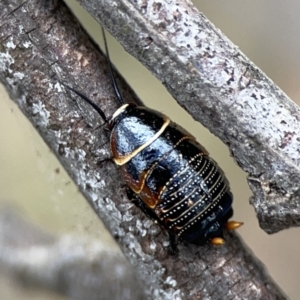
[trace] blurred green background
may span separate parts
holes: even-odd
[[[0,153],[0,204],[13,206],[39,226],[57,234],[69,233],[91,235],[95,238],[104,239],[111,245],[112,239],[104,234],[99,220],[49,149],[34,129],[7,95],[3,87],[0,87],[0,138],[1,142]],[[291,299],[299,299],[300,290],[299,279],[300,270],[299,239],[300,229],[291,229],[269,236],[259,228],[254,211],[248,200],[251,194],[246,182],[246,176],[234,162],[226,146],[199,124],[193,121],[191,117],[177,105],[164,88],[136,59],[130,57],[116,41],[109,36],[109,47],[112,61],[146,105],[168,114],[171,118],[191,132],[205,147],[224,170],[230,182],[235,198],[234,206],[235,214],[234,219],[246,222],[239,233],[258,258],[267,266],[269,272]],[[299,16],[300,2],[295,0],[285,1],[281,0],[249,1],[232,0],[207,1],[193,0],[198,9],[224,33],[294,101],[298,101],[300,89],[300,61],[298,56],[300,47],[300,20]],[[7,279],[0,278],[1,299],[63,299],[59,296],[51,294],[41,296],[40,292],[19,290],[14,288],[3,289],[8,286]],[[100,27],[74,0],[67,0],[68,3],[97,42],[102,43]]]

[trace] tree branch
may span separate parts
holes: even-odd
[[[73,236],[65,236],[55,237],[35,227],[20,216],[10,209],[0,209],[0,258],[1,272],[8,270],[10,275],[26,286],[30,286],[34,287],[38,286],[57,291],[75,299],[103,300],[112,299],[121,299],[134,300],[143,299],[143,295],[140,287],[137,283],[136,274],[124,256],[120,255],[119,251],[108,249],[99,241],[92,240],[89,238],[84,239]]]
[[[95,19],[106,27],[127,50],[147,67],[165,86],[182,107],[229,146],[231,152],[239,166],[249,174],[248,182],[254,194],[251,201],[257,213],[261,228],[269,234],[300,224],[300,172],[299,168],[300,156],[300,111],[298,106],[294,103],[258,68],[187,0],[154,2],[149,0],[142,1],[126,0],[115,1],[107,0],[78,0]]]
[[[0,61],[0,78],[10,94],[37,129],[67,170],[119,243],[124,253],[136,267],[143,282],[149,299],[209,299],[285,299],[284,295],[268,275],[261,264],[241,242],[235,234],[226,234],[226,245],[220,248],[209,245],[202,247],[179,245],[179,256],[170,256],[167,252],[167,237],[164,232],[144,216],[126,199],[122,180],[115,165],[111,162],[102,160],[110,155],[107,143],[108,135],[100,126],[99,117],[88,106],[64,91],[57,82],[56,77],[71,85],[99,104],[108,116],[118,107],[111,86],[106,61],[95,45],[91,42],[63,4],[59,2],[52,7],[36,0],[0,1],[0,34],[1,40]],[[128,34],[129,44],[135,45],[140,57],[148,58],[150,66],[159,57],[163,57],[163,68],[159,63],[157,73],[164,72],[169,89],[184,87],[186,104],[193,110],[202,109],[204,124],[215,107],[221,107],[222,101],[227,101],[223,95],[221,103],[215,96],[207,98],[214,101],[210,108],[204,103],[196,101],[195,86],[203,88],[202,94],[204,99],[209,94],[208,85],[217,93],[218,89],[202,79],[187,81],[191,72],[196,76],[198,71],[187,60],[184,69],[173,70],[184,58],[185,50],[180,50],[176,57],[173,43],[167,49],[165,36],[159,45],[157,39],[163,34],[147,36],[140,35],[134,43],[134,35],[129,26],[135,21],[137,15],[134,14],[124,23],[120,35]],[[122,93],[125,99],[136,99],[131,90],[119,79]],[[212,124],[222,123],[226,117],[217,112],[212,116]],[[114,13],[121,8],[114,6],[111,12],[103,8],[103,13],[111,13],[112,23]],[[192,8],[186,7],[192,15],[196,13]],[[231,126],[226,134],[233,133]],[[169,73],[169,65],[175,74]],[[180,96],[180,91],[172,91]],[[152,56],[157,50],[159,55]],[[171,54],[172,60],[167,64]],[[119,5],[114,2],[109,2],[113,5]],[[180,80],[175,76],[182,75]],[[230,111],[229,120],[233,117]],[[120,6],[125,1],[119,1]],[[205,36],[202,43],[206,43]]]

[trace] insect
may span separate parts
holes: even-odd
[[[172,121],[165,115],[159,112],[143,106],[138,106],[132,103],[126,104],[119,91],[113,72],[104,30],[102,28],[105,46],[113,87],[120,106],[111,117],[107,118],[101,108],[79,92],[63,83],[62,84],[89,103],[99,114],[110,130],[110,147],[114,162],[118,165],[128,188],[128,195],[132,202],[136,205],[150,218],[162,227],[169,233],[171,250],[175,254],[178,241],[184,241],[198,245],[203,245],[208,242],[215,244],[224,244],[223,233],[225,228],[232,230],[241,226],[242,222],[228,221],[233,215],[232,205],[233,197],[223,172],[214,160],[210,157],[204,147],[200,145],[190,133]]]

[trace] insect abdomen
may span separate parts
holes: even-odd
[[[223,226],[227,222],[229,214],[232,214],[231,210],[232,198],[227,181],[224,177],[223,173],[212,159],[200,152],[188,160],[185,156],[185,167],[169,180],[160,197],[161,202],[156,208],[157,213],[168,229],[172,231],[184,240],[199,244],[203,244],[211,237],[215,235],[222,235]],[[225,220],[224,224],[218,223],[225,216]],[[181,149],[184,149],[184,142]]]

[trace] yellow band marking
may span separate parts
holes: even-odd
[[[120,165],[120,166],[125,164],[129,161],[135,156],[148,146],[154,142],[164,131],[169,124],[170,123],[170,119],[169,118],[165,116],[164,121],[164,123],[158,132],[145,143],[139,147],[129,154],[123,157],[119,158],[114,158],[114,162],[118,165]]]
[[[129,104],[125,104],[123,105],[117,109],[114,113],[111,118],[111,120],[114,120],[119,114],[125,110],[128,105],[129,107]]]

